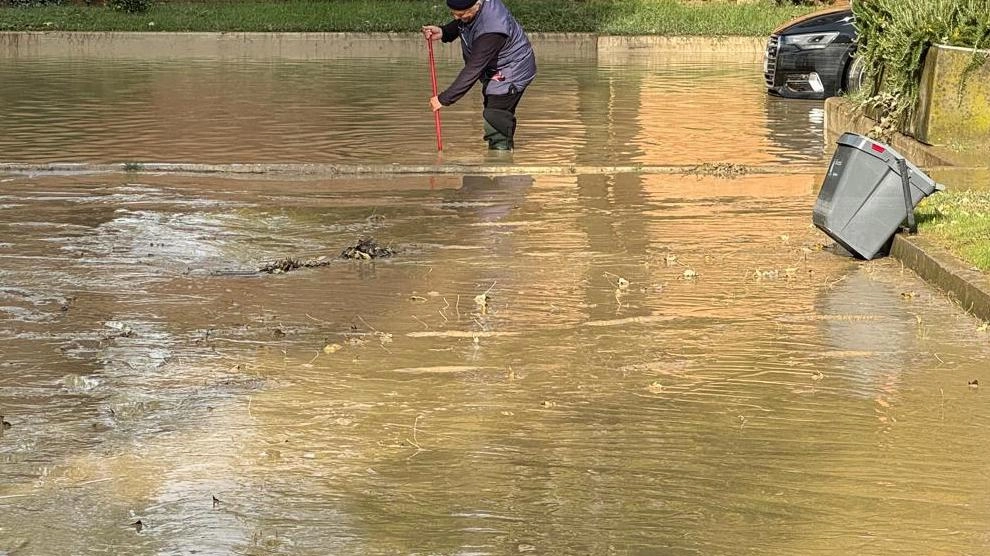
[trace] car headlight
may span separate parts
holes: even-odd
[[[784,43],[795,46],[801,49],[820,49],[824,48],[830,44],[839,36],[839,32],[827,32],[825,33],[815,33],[792,35],[786,35],[781,38]]]

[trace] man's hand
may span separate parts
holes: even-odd
[[[440,102],[437,96],[433,96],[430,100],[430,102],[431,108],[433,112],[439,111],[443,106]]]
[[[427,40],[434,41],[439,41],[442,37],[442,31],[440,27],[431,25],[427,25],[422,27],[422,32],[424,36]]]

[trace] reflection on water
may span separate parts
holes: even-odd
[[[24,554],[736,554],[742,547],[761,554],[981,553],[988,544],[984,429],[990,413],[968,381],[982,378],[990,348],[975,322],[891,261],[856,262],[820,249],[823,237],[808,225],[814,176],[748,176],[734,180],[690,176],[616,175],[257,181],[171,176],[6,178],[0,185],[0,410],[11,425],[0,438],[0,550]],[[259,264],[280,257],[334,256],[364,235],[399,249],[393,260],[349,261],[277,275],[251,274]]]
[[[0,58],[0,162],[99,162],[306,163],[388,162],[418,164],[436,162],[433,120],[427,108],[428,86],[422,52],[410,52],[398,58],[295,60],[200,59],[154,60],[28,57]],[[696,52],[665,52],[653,56],[583,61],[547,56],[540,59],[540,75],[521,102],[516,164],[698,164],[708,162],[767,164],[791,161],[819,163],[822,157],[820,104],[767,99],[758,62]],[[478,92],[472,92],[460,103],[443,111],[444,162],[484,162]],[[450,81],[461,66],[455,61],[443,61],[439,69],[441,82]]]

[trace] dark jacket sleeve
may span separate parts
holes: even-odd
[[[454,41],[460,36],[460,27],[457,20],[452,20],[452,21],[442,26],[441,27],[442,33],[441,42],[448,43]]]
[[[466,94],[471,88],[483,75],[489,67],[494,68],[499,53],[508,40],[508,36],[500,33],[486,33],[478,37],[473,43],[470,56],[465,62],[465,66],[451,85],[437,96],[442,105],[448,106],[454,103]]]

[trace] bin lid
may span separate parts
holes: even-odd
[[[875,141],[865,136],[845,131],[836,142],[840,145],[855,149],[872,156],[883,162],[896,173],[900,174],[898,159],[906,159],[909,176],[912,184],[925,191],[926,195],[935,190],[945,189],[938,184],[889,145]]]
[[[846,132],[841,135],[837,142],[840,145],[851,147],[880,159],[892,166],[896,168],[897,158],[905,158],[888,145],[873,140],[865,136],[849,132]]]

